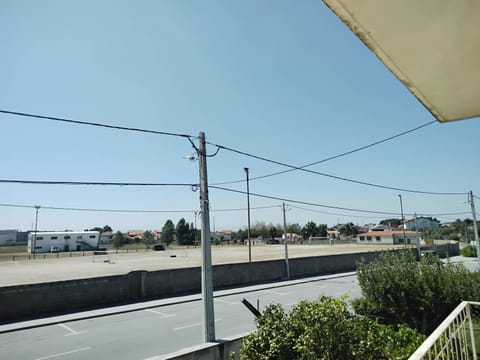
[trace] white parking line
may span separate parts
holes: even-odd
[[[57,324],[57,326],[59,326],[63,328],[68,331],[69,331],[69,334],[65,334],[64,336],[68,336],[77,335],[89,332],[87,331],[77,331],[71,328],[64,324]]]
[[[241,303],[239,302],[233,302],[222,299],[215,298],[214,301],[227,304],[230,305],[237,305]]]
[[[267,293],[279,296],[285,296],[291,294],[289,293],[283,293],[270,290],[266,290],[265,292],[267,292]]]
[[[159,315],[164,318],[174,317],[177,315],[175,314],[168,314],[161,312],[157,310],[151,309],[146,309],[145,311],[157,314],[158,315]]]
[[[181,330],[198,326],[200,326],[203,324],[201,323],[193,323],[195,324],[191,324],[179,327],[173,328],[173,331],[177,331]],[[221,321],[222,319],[220,318],[218,319],[216,319],[215,322]]]
[[[70,351],[61,353],[54,354],[39,358],[34,359],[37,360],[42,360],[49,359],[57,357],[61,357],[65,355],[71,354],[83,351],[89,350],[92,348],[90,347],[85,347],[87,348],[83,348]]]

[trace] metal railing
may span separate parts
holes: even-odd
[[[472,307],[480,307],[480,302],[476,302],[462,301],[450,314],[410,357],[409,360],[415,360],[426,359],[431,360],[435,359],[448,360],[454,360],[458,359],[465,360],[477,360],[475,341],[474,325],[472,319]]]

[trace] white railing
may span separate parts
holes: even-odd
[[[477,358],[473,325],[471,311],[471,306],[480,306],[480,302],[470,302],[464,301],[458,305],[440,325],[410,357],[409,360],[415,360],[426,359],[431,360],[435,359],[448,360],[452,359],[469,360],[476,360]]]

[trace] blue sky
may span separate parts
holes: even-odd
[[[0,40],[3,46],[0,61],[0,109],[198,136],[202,130],[210,142],[296,166],[300,166],[348,151],[432,121],[433,117],[321,1],[51,1],[4,1],[0,2]],[[198,183],[198,163],[183,159],[194,151],[187,139],[81,126],[0,114],[2,165],[0,179],[180,183]],[[479,192],[480,123],[478,118],[446,124],[434,123],[415,132],[368,149],[309,168],[314,171],[392,187],[435,192]],[[110,209],[162,210],[166,213],[124,213],[39,210],[39,230],[83,229],[109,224],[115,229],[161,229],[166,219],[194,221],[194,211],[199,209],[198,193],[187,187],[112,187],[0,184],[1,203],[50,207]],[[364,186],[304,172],[296,171],[249,182],[252,193],[332,206],[400,214],[399,193],[406,213],[432,214],[444,222],[471,216],[466,196],[433,196]],[[244,167],[249,167],[251,178],[287,169],[280,166],[223,150],[208,160],[209,184],[245,180]],[[302,205],[288,202],[287,222],[304,224],[309,220],[330,225],[351,221],[357,224],[374,223],[391,216]],[[212,230],[237,229],[246,226],[246,196],[211,188]],[[34,209],[0,206],[0,229],[31,229],[35,219]],[[251,196],[252,222],[282,223],[281,201]],[[221,186],[246,191],[245,182]]]

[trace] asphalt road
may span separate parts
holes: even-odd
[[[33,322],[17,323],[9,326],[0,326],[0,356],[2,360],[14,359],[18,360],[75,359],[144,359],[173,352],[202,343],[202,306],[198,295],[161,301],[163,306],[156,306],[159,301],[132,305],[138,310],[80,320],[67,321],[73,317],[57,317],[43,320],[48,325],[26,329],[21,328],[32,326]],[[287,309],[302,299],[314,299],[322,294],[338,297],[348,294],[351,299],[360,296],[360,290],[355,273],[348,273],[252,287],[235,289],[215,293],[215,312],[216,338],[220,339],[253,330],[255,329],[254,315],[240,302],[245,298],[261,310],[269,303],[282,303]],[[108,308],[101,311],[102,315],[123,309]],[[75,314],[76,318],[89,315]]]

